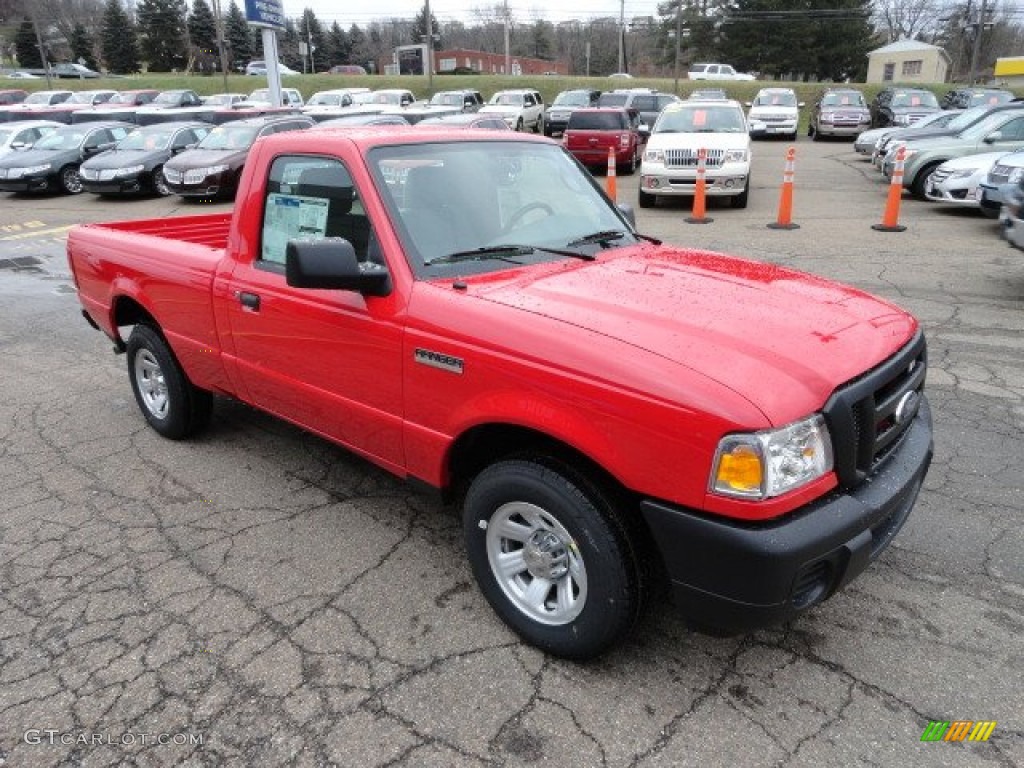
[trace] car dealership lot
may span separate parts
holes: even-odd
[[[846,142],[797,142],[794,230],[774,230],[786,142],[756,141],[749,208],[709,204],[710,225],[687,224],[688,206],[679,200],[636,212],[640,231],[682,245],[719,250],[805,269],[878,293],[914,311],[924,324],[930,343],[929,391],[936,427],[936,459],[914,512],[891,548],[851,587],[789,627],[723,640],[692,634],[669,606],[657,598],[632,643],[585,667],[550,659],[521,644],[498,622],[472,584],[457,521],[449,511],[343,451],[238,404],[219,401],[212,429],[195,442],[167,443],[146,427],[132,399],[123,362],[80,317],[63,260],[63,233],[76,222],[200,213],[205,205],[175,198],[107,201],[90,196],[0,197],[0,451],[0,724],[0,765],[188,764],[477,766],[492,765],[654,766],[765,765],[1003,766],[1024,764],[1024,728],[1018,682],[1024,655],[1024,575],[1020,457],[1024,455],[1024,255],[996,238],[994,221],[904,199],[901,233],[874,232],[885,205],[886,183]],[[998,721],[988,743],[921,743],[930,720]],[[619,198],[636,206],[636,177],[618,177]]]

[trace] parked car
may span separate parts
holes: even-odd
[[[762,88],[751,102],[747,102],[748,111],[747,116],[750,134],[754,137],[761,137],[781,135],[794,141],[797,137],[799,118],[799,109],[804,106],[804,102],[798,102],[796,94],[791,88]]]
[[[597,107],[576,109],[570,116],[563,138],[564,145],[580,163],[591,169],[606,167],[609,159],[609,149],[614,150],[616,167],[629,175],[634,173],[642,156],[644,139],[639,132],[639,114],[620,108]]]
[[[871,114],[864,96],[859,90],[848,88],[827,88],[817,98],[811,110],[808,127],[808,136],[816,141],[823,137],[856,137],[871,127]]]
[[[42,106],[48,106],[58,104],[66,101],[74,95],[74,92],[69,90],[45,90],[33,92],[19,102],[12,103],[12,111],[19,110],[30,110]]]
[[[213,129],[208,123],[159,123],[135,129],[111,149],[87,160],[79,167],[84,191],[101,195],[118,195],[151,192],[161,196],[167,196],[173,193],[163,177],[163,166],[172,157],[194,146]]]
[[[507,131],[511,130],[503,118],[499,115],[482,115],[475,113],[458,113],[460,114],[439,115],[427,117],[417,123],[418,126],[440,126],[452,128],[499,130]]]
[[[551,104],[545,111],[544,124],[544,134],[548,136],[560,135],[565,129],[570,115],[575,109],[596,106],[602,91],[595,89],[572,89],[560,92]]]
[[[88,109],[104,105],[117,95],[117,91],[106,89],[101,90],[88,90],[75,92],[68,98],[58,103],[29,107],[27,99],[23,104],[26,119],[32,118],[52,120],[67,124],[72,123],[72,114],[80,110]]]
[[[731,65],[718,63],[695,63],[690,65],[687,74],[689,80],[717,80],[750,81],[755,79],[754,75],[737,72]]]
[[[447,108],[457,108],[463,112],[477,112],[484,104],[484,100],[480,92],[476,90],[466,89],[462,90],[441,91],[433,94],[427,103],[428,107]]]
[[[602,93],[598,100],[598,107],[620,107],[637,113],[639,117],[640,130],[645,135],[649,133],[650,127],[654,124],[662,110],[667,106],[682,101],[674,94],[658,92],[649,88],[618,90]]]
[[[327,128],[371,126],[391,125],[410,126],[409,122],[402,114],[388,114],[376,112],[368,113],[354,113],[317,122],[312,129]]]
[[[501,90],[494,94],[485,106],[480,109],[479,113],[497,114],[502,116],[511,128],[517,131],[531,130],[537,133],[544,133],[544,106],[543,98],[538,91],[532,89]]]
[[[18,104],[24,102],[29,95],[27,91],[20,89],[0,89],[0,105],[4,106],[9,105]]]
[[[233,197],[243,168],[251,148],[257,139],[280,132],[310,128],[314,123],[312,119],[303,115],[265,116],[230,122],[214,127],[194,148],[184,151],[165,163],[163,173],[167,185],[174,194],[207,198],[220,197]]]
[[[927,115],[940,110],[938,100],[930,90],[899,87],[886,87],[879,92],[871,103],[872,127],[876,128],[889,126],[904,127],[914,124]]]
[[[1001,209],[1013,199],[1024,178],[1024,149],[1002,155],[990,169],[985,178],[979,182],[977,193],[979,207],[984,215],[993,218],[1001,215]]]
[[[405,89],[379,89],[373,91],[357,94],[353,97],[356,104],[405,107],[409,106],[418,101],[412,91]]]
[[[702,100],[727,100],[729,97],[725,90],[720,88],[700,88],[692,91],[688,94],[687,99]]]
[[[53,121],[28,120],[16,122],[0,124],[0,158],[15,152],[30,149],[37,140],[59,128],[63,124]]]
[[[367,75],[367,70],[360,65],[344,64],[342,65],[333,65],[328,71],[329,74],[353,75]]]
[[[643,155],[638,200],[639,207],[652,207],[659,196],[692,196],[695,190],[699,150],[706,149],[705,173],[706,193],[709,197],[729,197],[734,207],[744,208],[748,205],[750,186],[751,140],[742,106],[735,100],[687,100],[667,106],[654,124]]]
[[[232,106],[239,107],[258,105],[268,106],[272,104],[272,98],[270,88],[260,88],[252,91],[244,101],[240,102]],[[304,106],[304,100],[299,90],[294,88],[285,88],[280,88],[282,106],[300,108]]]
[[[352,106],[354,104],[353,95],[360,93],[367,93],[371,90],[367,88],[340,88],[315,92],[304,104],[302,111],[308,114]]]
[[[858,135],[854,142],[854,149],[859,154],[872,157],[880,141],[886,137],[899,135],[932,127],[943,127],[963,113],[953,111],[937,111],[923,117],[912,126],[888,126],[881,128],[873,128],[865,131]]]
[[[219,93],[202,97],[202,106],[223,107],[230,108],[242,102],[246,99],[246,94],[233,92]]]
[[[267,74],[267,67],[265,61],[261,60],[252,60],[246,66],[245,71],[245,75],[264,76]],[[281,76],[292,76],[302,74],[297,71],[289,67],[283,63],[278,62],[278,71]]]
[[[1008,193],[999,215],[1002,235],[1010,244],[1019,249],[1024,249],[1024,189],[1018,182]]]
[[[887,134],[876,142],[876,150],[873,158],[879,166],[889,150],[912,141],[950,136],[955,135],[998,112],[1024,110],[1024,102],[1010,102],[993,106],[986,105],[977,106],[964,110],[948,110],[941,114],[951,114],[952,118],[943,124],[937,123],[922,127],[917,123],[904,130]]]
[[[979,185],[984,181],[997,162],[1008,153],[998,151],[970,155],[949,160],[938,166],[930,175],[924,189],[924,197],[930,201],[958,207],[980,208],[981,190]]]
[[[942,100],[941,105],[942,109],[966,109],[977,106],[994,106],[1012,101],[1015,97],[1014,93],[1003,89],[976,87],[956,88],[946,93]]]
[[[903,185],[917,197],[923,199],[930,176],[939,165],[952,158],[995,151],[1007,152],[1024,147],[1024,110],[998,111],[956,135],[921,139],[907,143],[904,148],[904,165]],[[883,170],[887,177],[891,177],[897,148],[893,147],[886,155]]]
[[[105,123],[89,123],[78,125],[64,125],[39,139],[31,149],[0,158],[0,191],[15,192],[35,192],[59,189],[68,194],[76,194],[82,192],[82,183],[79,172],[80,165],[87,159],[108,149],[125,137],[135,126],[118,122]]]
[[[51,75],[60,78],[96,79],[101,77],[101,74],[83,65],[73,62],[55,63],[50,69]]]
[[[20,80],[25,79],[41,79],[41,77],[26,71],[19,70],[10,72],[5,76],[9,79],[16,79]]]

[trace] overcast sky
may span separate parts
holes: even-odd
[[[363,26],[377,19],[403,18],[412,19],[423,7],[423,0],[378,0],[366,3],[341,3],[336,0],[282,0],[286,16],[299,17],[307,6],[312,9],[319,20],[329,26],[336,20],[346,30],[353,23]],[[600,17],[619,17],[621,0],[559,0],[554,7],[539,3],[534,0],[508,0],[510,13],[515,21],[530,22],[540,19],[556,22],[577,18],[584,21]],[[483,0],[431,0],[431,11],[440,23],[457,19],[469,24],[477,18],[473,11],[478,8],[492,9],[496,3]],[[624,11],[627,21],[634,16],[656,15],[657,0],[624,0]]]

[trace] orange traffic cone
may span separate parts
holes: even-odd
[[[697,224],[705,224],[714,221],[706,216],[706,182],[705,178],[706,170],[706,162],[707,152],[706,148],[699,148],[698,153],[697,174],[696,178],[694,199],[691,216],[686,219],[686,223]]]
[[[795,171],[795,147],[790,147],[787,151],[783,177],[783,182],[780,192],[779,208],[776,221],[767,225],[770,229],[796,229],[800,226],[792,222],[793,190]]]
[[[900,203],[902,197],[905,153],[905,149],[901,146],[897,151],[889,189],[886,206],[881,224],[872,225],[873,230],[887,232],[899,232],[906,231],[906,226],[898,224]]]
[[[606,179],[606,193],[613,203],[617,203],[616,157],[614,147],[609,146]]]

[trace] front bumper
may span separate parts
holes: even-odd
[[[691,196],[695,195],[696,179],[696,168],[671,169],[661,166],[653,167],[645,162],[641,168],[640,190],[653,195],[678,196]],[[725,163],[722,167],[705,170],[705,194],[710,197],[725,197],[738,195],[746,189],[749,172],[749,165],[745,163]]]
[[[670,580],[675,603],[694,625],[728,633],[740,633],[787,621],[824,600],[849,583],[885,550],[906,520],[916,500],[932,457],[932,424],[928,402],[923,396],[919,411],[894,452],[871,478],[850,491],[837,491],[777,521],[754,525],[724,520],[650,500],[641,503],[641,511],[658,546]]]
[[[750,118],[751,125],[750,134],[753,137],[759,137],[779,135],[795,135],[798,128],[796,120],[765,122],[754,118]]]
[[[50,175],[37,175],[29,177],[22,177],[18,179],[0,179],[0,191],[9,192],[33,192],[44,191],[56,188],[55,179]]]
[[[84,191],[94,194],[104,195],[136,194],[146,189],[140,176],[134,177],[100,181],[82,179]]]
[[[870,123],[851,124],[853,123],[839,124],[821,122],[816,126],[816,131],[820,136],[841,137],[856,137],[870,128]]]
[[[169,188],[175,194],[188,197],[208,197],[233,194],[235,190],[229,173],[211,175],[197,181],[185,181],[184,177],[179,180],[171,180],[165,168],[165,179]]]
[[[600,147],[592,149],[575,149],[570,151],[580,163],[588,167],[606,166],[608,158],[608,147]],[[615,161],[618,166],[628,165],[632,156],[636,154],[636,149],[633,147],[622,148],[616,145],[615,150]]]

